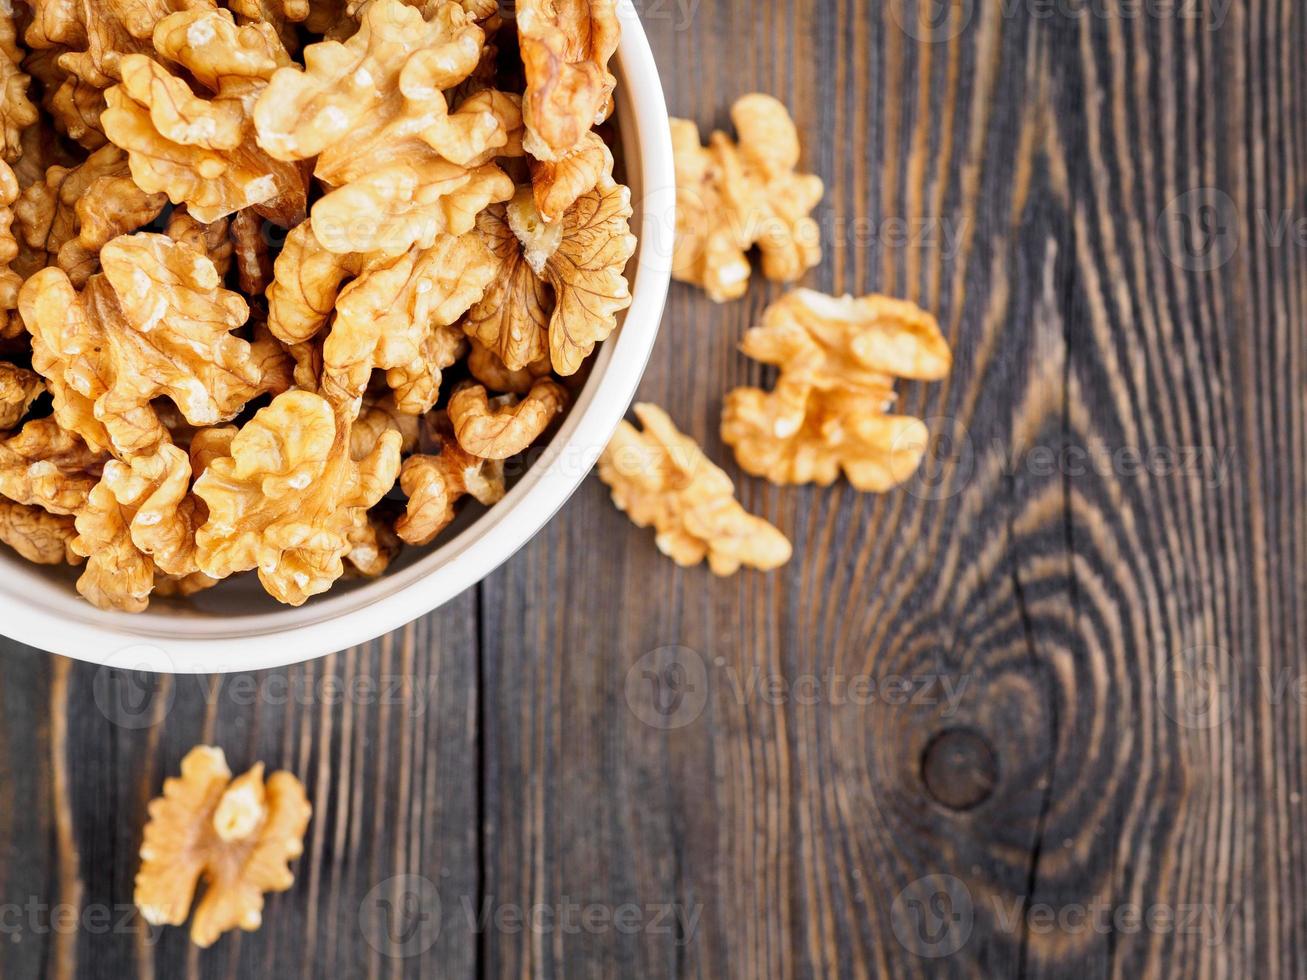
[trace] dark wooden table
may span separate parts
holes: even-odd
[[[163,679],[156,684],[6,645],[0,708],[0,977],[772,977],[841,975],[1302,976],[1307,967],[1304,735],[1307,731],[1307,27],[1302,0],[942,0],[919,8],[912,0],[640,0],[673,113],[722,126],[732,99],[757,88],[793,106],[810,164],[829,184],[821,215],[828,255],[809,285],[908,296],[937,311],[957,358],[948,382],[904,389],[903,404],[939,434],[920,479],[883,497],[738,480],[741,499],[793,537],[796,558],[778,573],[714,580],[704,569],[678,570],[588,482],[538,539],[482,585],[396,635],[301,667],[251,676]],[[263,928],[197,952],[181,930],[147,931],[129,909],[145,805],[195,742],[219,743],[239,768],[261,759],[301,775],[317,808],[292,892],[270,898]],[[720,460],[730,460],[715,431],[724,391],[764,377],[734,346],[777,289],[757,281],[746,300],[721,307],[678,285],[641,396],[661,403]]]

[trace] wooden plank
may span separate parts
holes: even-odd
[[[0,798],[0,835],[10,856],[0,865],[0,887],[5,913],[0,977],[368,977],[473,976],[476,950],[455,897],[478,892],[475,595],[470,592],[438,612],[378,642],[299,667],[243,675],[149,678],[77,664],[10,644],[4,650],[6,676],[0,708],[0,761],[10,791]],[[259,932],[227,936],[207,952],[191,948],[182,929],[152,930],[130,911],[145,806],[193,744],[219,744],[238,773],[257,761],[296,772],[304,781],[316,808],[291,893],[269,897]],[[50,929],[49,910],[64,904],[75,910],[77,927]]]
[[[1301,10],[1288,3],[1232,3],[1217,10],[957,4],[933,27],[912,2],[733,3],[699,7],[689,30],[647,14],[672,113],[720,126],[734,97],[760,88],[792,105],[812,162],[831,188],[822,214],[829,259],[808,280],[819,288],[904,294],[940,312],[958,359],[947,384],[906,387],[902,403],[946,436],[919,481],[883,497],[740,482],[741,499],[793,535],[796,560],[777,575],[726,580],[673,568],[588,485],[537,541],[485,586],[486,889],[503,907],[641,904],[638,928],[502,930],[486,946],[486,973],[497,976],[1085,975],[1291,975],[1301,971],[1306,923],[1282,897],[1301,894],[1306,868],[1292,829],[1301,821],[1303,704],[1286,693],[1300,680],[1307,503],[1303,476],[1305,242],[1267,235],[1265,219],[1300,218],[1305,105]],[[659,402],[719,460],[729,459],[714,431],[723,391],[765,377],[733,348],[776,289],[757,282],[743,302],[719,308],[677,286],[641,397]],[[676,907],[698,917],[690,934],[656,930],[648,906]],[[878,687],[861,705],[835,688],[855,678]],[[893,680],[915,679],[906,705]]]

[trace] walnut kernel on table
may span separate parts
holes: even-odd
[[[730,112],[739,137],[738,144],[723,132],[713,132],[707,147],[700,146],[698,129],[692,121],[671,119],[677,190],[676,231],[672,274],[675,279],[702,287],[716,303],[738,298],[745,293],[751,272],[747,253],[754,245],[760,250],[764,275],[775,282],[794,282],[821,260],[820,229],[810,215],[825,191],[820,177],[796,172],[801,151],[797,131],[785,107],[773,97],[755,93],[740,98]]]
[[[149,803],[149,821],[144,828],[134,900],[146,921],[154,925],[182,925],[187,919],[198,889],[203,886],[191,923],[190,936],[195,945],[206,948],[229,929],[256,930],[261,924],[265,893],[289,890],[294,879],[288,864],[303,853],[303,837],[312,812],[301,783],[291,772],[274,772],[265,780],[262,762],[234,780],[221,748],[197,746],[181,762],[181,776],[164,780],[163,795]]]
[[[895,379],[936,380],[946,377],[951,365],[951,354],[934,318],[914,304],[877,295],[835,298],[800,288],[768,307],[761,324],[748,332],[740,348],[756,360],[779,367],[780,375],[773,391],[742,387],[727,394],[722,415],[722,436],[745,471],[778,483],[832,483],[842,471],[856,489],[879,493],[903,482],[916,470],[925,451],[928,434],[925,425],[914,417],[892,414]]]
[[[692,439],[679,432],[663,410],[646,402],[633,408],[644,428],[642,432],[623,420],[598,463],[599,478],[611,488],[613,501],[638,527],[654,526],[656,547],[680,565],[691,566],[707,558],[712,573],[723,576],[735,573],[742,565],[768,571],[786,563],[791,555],[791,543],[770,523],[745,511],[734,497],[734,485],[726,473],[712,463]]]

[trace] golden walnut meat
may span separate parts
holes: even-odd
[[[492,254],[479,234],[440,235],[427,247],[413,246],[398,254],[333,253],[323,247],[307,222],[292,230],[275,264],[275,279],[268,292],[270,331],[285,344],[298,345],[311,341],[334,314],[333,324],[322,345],[322,384],[324,392],[342,404],[361,396],[374,369],[384,370],[402,412],[417,415],[430,409],[437,398],[442,370],[453,364],[466,348],[462,330],[452,325],[482,296],[496,271]]]
[[[772,97],[756,93],[737,100],[730,113],[739,137],[738,144],[723,132],[713,132],[707,148],[700,145],[698,130],[691,121],[671,119],[677,188],[676,240],[673,261],[673,277],[703,287],[714,301],[721,302],[744,295],[751,270],[746,252],[756,245],[762,254],[763,273],[772,281],[793,282],[821,260],[820,231],[810,214],[825,192],[820,177],[795,172],[800,152],[797,131],[784,106]]]
[[[120,62],[122,82],[106,92],[108,107],[101,119],[108,139],[129,152],[132,178],[144,191],[165,193],[175,204],[185,203],[196,220],[208,223],[247,207],[287,228],[302,218],[306,205],[306,181],[301,166],[274,158],[258,145],[251,113],[255,102],[276,70],[291,60],[272,26],[256,22],[237,27],[229,10],[199,8],[165,17],[154,30],[154,45],[161,62],[143,54],[126,55]]]
[[[471,343],[466,363],[472,377],[492,392],[520,394],[526,394],[537,380],[549,376],[551,369],[549,358],[545,355],[523,367],[515,370],[509,369],[497,355],[474,339]]]
[[[197,572],[195,532],[204,515],[202,504],[189,494],[191,471],[189,454],[173,445],[162,445],[150,456],[137,456],[129,462],[107,461],[100,483],[91,491],[86,505],[76,516],[77,537],[72,549],[89,560],[77,585],[79,592],[96,606],[134,612],[145,609],[158,573],[184,578]]]
[[[13,339],[21,336],[23,331],[21,319],[17,314],[17,297],[24,275],[11,266],[20,258],[21,248],[13,228],[15,217],[12,207],[19,197],[19,187],[16,175],[7,163],[0,162],[0,339]]]
[[[576,149],[593,126],[607,118],[611,108],[615,79],[606,66],[619,45],[620,33],[615,0],[517,0],[516,15],[519,46],[526,77],[526,92],[522,106],[527,135],[524,141],[528,153],[540,160],[558,160]]]
[[[589,131],[575,151],[557,161],[530,160],[534,203],[543,221],[551,222],[567,211],[581,196],[611,177],[614,164],[611,152],[598,134]]]
[[[364,9],[360,29],[345,42],[323,41],[304,49],[305,67],[278,70],[254,111],[261,145],[280,160],[316,159],[314,174],[332,188],[313,208],[312,221],[318,239],[333,252],[400,252],[414,244],[430,245],[439,234],[464,234],[485,204],[511,196],[512,181],[490,161],[498,153],[512,153],[512,132],[521,125],[516,100],[499,92],[479,92],[450,113],[445,92],[461,83],[480,63],[484,34],[466,11],[451,0],[433,0],[420,10],[396,0],[375,0]]]
[[[255,23],[266,23],[274,28],[283,44],[291,52],[296,51],[300,43],[296,25],[303,22],[309,17],[312,0],[229,0],[228,5],[240,24]]]
[[[466,79],[479,64],[485,34],[454,0],[436,0],[421,10],[397,0],[375,0],[364,9],[359,30],[343,43],[327,40],[308,46],[304,52],[305,68],[286,67],[276,73],[253,111],[261,145],[280,160],[290,161],[316,158],[315,175],[335,187],[368,172],[436,153],[450,162],[466,165],[506,142],[508,134],[491,111],[450,112],[444,93]]]
[[[90,492],[99,480],[105,457],[93,451],[77,436],[61,428],[55,419],[48,417],[27,422],[19,432],[0,442],[0,495],[19,503],[38,506],[54,514],[73,515],[83,508]]]
[[[391,392],[379,397],[370,393],[364,396],[360,410],[350,429],[350,456],[357,461],[366,458],[385,432],[393,430],[401,435],[401,452],[412,453],[419,443],[422,421],[418,416],[400,411]]]
[[[273,266],[273,281],[267,289],[269,330],[286,345],[302,344],[312,339],[327,322],[334,311],[336,299],[345,280],[359,273],[366,258],[362,253],[333,253],[318,241],[310,222],[304,222],[290,230]]]
[[[39,564],[79,564],[83,559],[70,548],[75,534],[74,519],[70,516],[53,514],[39,507],[25,505],[0,498],[0,540],[29,561]]]
[[[0,158],[12,164],[21,156],[23,131],[38,121],[39,112],[28,97],[29,76],[20,69],[24,53],[17,44],[17,31],[12,4],[0,11]]]
[[[477,228],[493,252],[497,268],[483,299],[472,307],[464,321],[464,330],[503,361],[510,370],[518,370],[548,355],[554,371],[563,376],[574,374],[596,345],[615,330],[617,313],[630,305],[631,297],[623,271],[636,245],[628,227],[631,212],[629,190],[608,180],[581,196],[556,222],[545,223],[537,210],[531,188],[521,188],[507,206],[490,206],[477,218]]]
[[[8,431],[14,429],[24,417],[33,401],[45,391],[45,385],[40,376],[31,371],[7,362],[0,362],[0,430]]]
[[[489,250],[478,234],[469,233],[459,237],[441,236],[428,248],[414,247],[395,257],[373,257],[364,264],[358,276],[341,291],[335,303],[335,320],[323,344],[323,390],[348,401],[362,395],[374,370],[384,370],[401,412],[417,415],[430,410],[436,401],[442,372],[464,352],[465,339],[455,323],[485,291],[496,270]]]
[[[457,390],[451,398],[447,410],[457,444],[469,454],[485,459],[503,460],[514,456],[528,448],[564,409],[569,400],[566,391],[556,382],[547,378],[536,381],[523,399],[508,394],[490,400],[484,387],[480,385],[468,385]]]
[[[45,268],[27,281],[20,292],[20,309],[33,337],[33,367],[46,378],[54,397],[54,414],[61,424],[98,449],[112,448],[119,455],[146,453],[168,436],[149,401],[167,396],[191,425],[210,425],[233,418],[247,401],[273,384],[251,345],[230,332],[246,322],[250,310],[242,297],[223,288],[213,262],[187,245],[156,234],[140,233],[112,240],[100,252],[103,272],[91,277],[79,294],[61,270]]]
[[[809,290],[796,290],[769,307],[760,326],[747,332],[741,349],[753,358],[780,367],[780,378],[772,393],[755,388],[738,388],[726,396],[721,433],[743,469],[777,483],[816,483],[829,486],[842,470],[856,489],[872,492],[884,491],[904,481],[919,465],[928,438],[925,425],[915,418],[888,414],[895,399],[895,379],[937,380],[947,375],[952,357],[933,317],[913,304],[880,296],[832,298]]]
[[[759,326],[747,331],[740,349],[753,359],[780,367],[786,376],[825,388],[847,387],[890,388],[894,379],[939,380],[947,376],[951,366],[951,353],[934,317],[911,302],[878,295],[832,297],[809,289],[795,289],[767,308]]]
[[[109,87],[119,76],[120,61],[125,54],[150,52],[153,30],[162,19],[173,12],[194,7],[212,7],[211,0],[30,0],[33,16],[25,34],[26,44],[35,49],[65,49],[59,58],[61,68],[89,84],[99,88]]]
[[[87,159],[73,167],[55,165],[47,169],[43,180],[27,186],[14,208],[25,243],[32,248],[43,250],[79,289],[99,267],[98,252],[109,240],[148,224],[160,214],[168,201],[165,195],[145,193],[132,181],[126,152],[110,144],[93,152]]]
[[[29,46],[34,49],[25,66],[42,81],[46,90],[45,105],[65,132],[90,150],[104,144],[101,115],[105,107],[104,91],[121,78],[121,63],[124,56],[154,53],[153,32],[158,23],[172,12],[193,8],[212,8],[212,0],[30,0],[33,16],[24,36]]]
[[[892,392],[841,390],[826,391],[782,380],[772,393],[753,388],[739,388],[727,394],[722,415],[722,439],[734,448],[737,461],[743,470],[778,484],[831,484],[843,470],[851,485],[862,492],[884,492],[903,482],[918,468],[927,444],[928,432],[923,422],[913,417],[887,414],[893,399]]]
[[[260,926],[265,893],[288,890],[294,879],[288,864],[303,853],[303,838],[312,810],[300,781],[289,772],[278,771],[265,778],[262,763],[234,779],[221,749],[198,745],[182,760],[180,777],[164,780],[163,795],[150,803],[140,852],[141,864],[136,877],[134,901],[147,922],[156,925],[185,923],[201,881],[204,887],[191,921],[190,938],[199,947],[209,947],[222,933],[237,927],[251,932]]]
[[[193,490],[208,506],[208,518],[197,534],[200,569],[215,579],[254,568],[267,591],[281,602],[296,605],[325,590],[343,573],[342,559],[350,549],[350,538],[358,513],[376,504],[395,483],[399,470],[401,435],[396,431],[385,431],[367,456],[357,461],[351,457],[349,419],[338,415],[325,398],[305,391],[293,390],[279,395],[242,427],[230,444],[230,455],[211,460]]]
[[[402,542],[395,533],[386,517],[359,510],[355,516],[355,520],[349,536],[350,547],[344,557],[347,573],[367,578],[374,578],[382,575],[402,547]]]
[[[107,143],[100,124],[100,116],[105,107],[103,88],[85,82],[60,67],[59,60],[63,53],[59,48],[31,50],[22,62],[23,69],[40,84],[42,92],[41,105],[52,124],[52,131],[66,136],[86,150],[94,150]],[[28,152],[28,134],[33,130],[46,128],[39,122],[23,132],[24,154]],[[67,163],[77,161],[60,161],[50,160],[40,166],[40,170],[56,162]]]
[[[510,199],[514,184],[497,165],[487,164],[469,168],[436,157],[426,160],[400,164],[360,176],[349,183],[322,196],[312,208],[311,221],[314,234],[327,249],[341,253],[398,253],[413,245],[427,246],[442,234],[461,235],[472,229],[480,212],[489,204]]]
[[[427,545],[454,520],[456,503],[468,494],[483,505],[490,506],[503,498],[505,487],[502,461],[482,458],[464,451],[454,439],[445,439],[437,455],[414,455],[405,460],[400,475],[400,485],[408,500],[405,514],[396,521],[395,530],[403,541],[416,545]]]
[[[723,576],[733,574],[743,565],[770,571],[789,560],[792,546],[782,533],[765,520],[747,513],[735,499],[733,481],[705,456],[693,440],[678,431],[664,411],[648,403],[634,406],[643,432],[623,420],[598,463],[599,478],[611,488],[613,502],[638,526],[655,528],[657,548],[680,565],[691,566],[707,558],[712,573]]]
[[[211,261],[220,277],[225,277],[231,266],[233,248],[229,233],[229,222],[225,217],[208,224],[198,221],[183,205],[172,210],[163,233],[176,242],[186,245]]]

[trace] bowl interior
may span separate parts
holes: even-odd
[[[7,549],[0,549],[0,632],[55,652],[102,662],[134,644],[156,644],[163,662],[136,664],[145,668],[187,671],[248,669],[302,660],[368,639],[410,620],[476,583],[529,539],[585,477],[630,401],[656,335],[667,287],[668,219],[674,187],[661,86],[643,32],[636,18],[624,18],[623,40],[612,65],[618,78],[616,114],[634,214],[631,223],[640,244],[627,269],[634,303],[619,322],[619,330],[596,350],[586,379],[559,428],[499,504],[487,510],[471,502],[433,546],[406,549],[380,579],[341,579],[331,591],[293,609],[268,597],[251,572],[186,599],[153,599],[147,612],[133,615],[96,609],[75,593],[77,569],[32,565]]]

